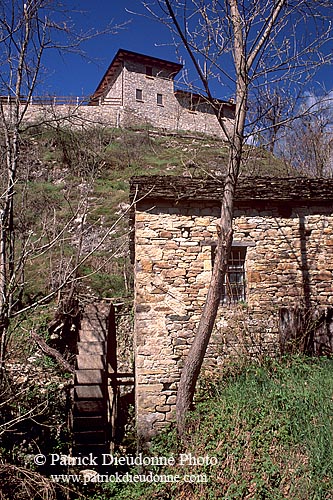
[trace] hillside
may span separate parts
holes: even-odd
[[[138,483],[117,483],[103,484],[100,492],[96,494],[96,484],[90,484],[93,500],[115,498],[119,500],[149,499],[198,500],[331,500],[333,488],[333,446],[332,442],[333,422],[332,417],[333,407],[332,394],[333,388],[332,359],[310,359],[297,357],[285,358],[254,363],[245,361],[226,367],[219,380],[206,379],[202,381],[194,412],[190,417],[184,446],[180,448],[173,428],[156,439],[148,457],[173,457],[175,462],[167,466],[131,467],[126,471],[130,474],[152,475],[157,480]]]
[[[15,196],[15,229],[17,244],[17,262],[24,262],[23,270],[16,282],[14,315],[9,330],[6,362],[7,372],[3,385],[0,422],[1,456],[3,463],[8,465],[0,470],[4,483],[12,481],[17,491],[14,496],[0,498],[25,499],[20,493],[22,484],[34,484],[35,479],[32,472],[28,480],[20,468],[31,463],[31,457],[38,450],[47,454],[55,450],[68,453],[71,442],[67,420],[71,403],[72,375],[40,346],[44,344],[60,353],[64,361],[73,364],[79,310],[86,304],[97,299],[106,298],[120,305],[118,332],[122,362],[127,369],[133,368],[131,350],[133,279],[132,266],[129,261],[128,231],[129,205],[129,179],[135,175],[165,174],[187,176],[221,176],[226,170],[227,148],[217,140],[202,136],[165,134],[144,129],[126,130],[97,128],[87,131],[78,131],[30,126],[23,134]],[[242,175],[289,176],[289,170],[281,161],[258,149],[248,148]],[[49,485],[45,483],[45,497],[50,494]],[[3,177],[0,182],[3,191],[4,181]]]
[[[58,229],[69,220],[75,211],[80,212],[76,218],[76,228],[71,227],[71,232],[76,234],[73,242],[76,250],[82,234],[82,254],[90,252],[95,244],[128,208],[129,178],[135,175],[163,174],[189,176],[221,176],[225,173],[228,150],[220,141],[202,136],[165,134],[144,130],[97,129],[82,132],[34,127],[25,135],[22,156],[21,184],[24,188],[28,212],[25,216],[25,224],[33,224],[35,211],[47,217],[56,214]],[[131,270],[127,260],[128,250],[126,237],[127,231],[127,216],[120,221],[95,254],[90,257],[80,269],[81,276],[94,273],[86,282],[85,289],[89,285],[91,293],[99,297],[127,296],[130,290]],[[269,155],[266,151],[254,148],[248,148],[242,175],[288,176],[291,170],[280,160]],[[43,280],[48,279],[38,273],[37,280],[33,279],[31,294],[37,294],[44,289]],[[74,259],[73,244],[66,248]],[[104,260],[109,260],[110,252],[114,255],[111,261],[103,266]],[[84,223],[80,225],[79,214],[84,215]],[[35,260],[34,267],[40,269],[40,261]],[[81,235],[76,232],[79,227]]]

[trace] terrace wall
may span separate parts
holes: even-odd
[[[170,71],[162,67],[151,67],[151,75],[146,75],[146,65],[130,60],[125,60],[112,76],[107,93],[95,102],[99,105],[88,106],[86,101],[74,98],[71,104],[64,98],[50,98],[50,104],[39,105],[38,100],[33,104],[29,104],[26,116],[26,120],[47,123],[56,121],[62,125],[69,125],[76,128],[100,125],[114,127],[147,126],[173,131],[181,130],[212,135],[225,139],[225,135],[220,126],[211,106],[201,100],[200,104],[194,109],[191,102],[192,94],[188,92],[175,92],[173,76]],[[225,127],[230,129],[233,121],[233,105],[224,102],[221,106],[221,111]],[[137,98],[137,90],[141,91],[142,97]],[[1,101],[7,101],[4,96]]]

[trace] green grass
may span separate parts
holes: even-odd
[[[88,276],[86,280],[86,285],[90,287],[96,296],[102,298],[113,297],[125,297],[127,293],[125,286],[124,277],[122,273],[118,269],[119,266],[115,265],[115,271],[119,271],[113,273],[109,272],[95,271],[94,269],[87,266],[82,266],[80,270],[81,272],[81,276]]]
[[[207,483],[195,484],[178,483],[174,484],[134,485],[104,485],[104,492],[91,498],[100,499],[113,498],[129,500],[139,498],[145,486],[145,499],[164,498],[195,500],[203,499],[226,500],[250,499],[257,500],[331,500],[333,488],[333,359],[315,359],[295,357],[281,360],[269,360],[262,365],[252,364],[231,370],[219,380],[202,383],[195,412],[190,416],[184,448],[180,450],[174,430],[163,434],[154,442],[151,451],[152,456],[179,456],[180,452],[196,457],[214,456],[218,462],[216,466],[195,465],[191,466],[155,467],[154,474],[206,474]]]
[[[95,128],[88,131],[78,131],[66,129],[51,130],[45,127],[30,128],[23,139],[22,161],[23,173],[29,164],[29,182],[25,184],[25,175],[18,184],[17,207],[24,207],[17,215],[18,241],[24,241],[28,234],[31,241],[37,241],[40,235],[44,235],[40,243],[44,244],[65,226],[71,218],[76,219],[76,211],[82,212],[83,206],[87,207],[86,223],[90,228],[87,234],[93,231],[97,238],[118,219],[128,203],[129,179],[135,175],[153,175],[160,174],[206,176],[217,170],[225,171],[228,155],[227,146],[220,141],[209,137],[190,134],[172,135],[159,135],[146,129],[128,130]],[[64,243],[51,250],[52,258],[49,262],[47,254],[28,262],[26,296],[35,296],[49,289],[49,276],[59,264],[59,268],[63,267],[62,258],[69,259],[75,255],[76,247],[69,251],[67,247],[71,246],[76,224],[73,220],[64,234]],[[251,148],[244,173],[248,173],[255,166],[256,172],[274,175],[280,170],[281,162],[262,149]],[[110,289],[112,294],[124,289],[122,271],[111,272],[112,280],[104,270],[90,285],[95,290],[100,288],[102,297]],[[128,234],[128,215],[117,224],[116,231],[107,240],[114,251],[115,240]],[[89,267],[97,269],[93,256],[89,262]]]
[[[251,366],[229,372],[218,382],[205,381],[198,395],[197,408],[189,425],[186,451],[198,456],[208,453],[218,457],[219,467],[193,468],[194,473],[207,473],[209,485],[119,484],[83,491],[84,495],[95,500],[156,498],[201,499],[280,498],[326,500],[332,484],[332,449],[327,443],[332,432],[332,392],[329,362],[301,362],[281,365]],[[25,243],[29,242],[23,289],[19,297],[21,306],[29,304],[56,288],[66,269],[72,269],[75,262],[81,228],[77,211],[82,215],[83,206],[88,208],[84,231],[83,257],[117,219],[128,202],[129,180],[133,175],[160,174],[206,176],[217,170],[224,171],[228,156],[227,148],[218,140],[203,136],[150,134],[147,130],[121,130],[98,128],[83,132],[68,130],[54,130],[37,126],[24,133],[17,186],[15,226],[17,231],[18,257]],[[132,268],[128,256],[128,217],[124,217],[98,250],[84,262],[79,271],[88,278],[78,282],[79,297],[129,297],[133,288]],[[47,326],[54,313],[56,304],[51,302],[45,310],[32,312],[11,325],[10,353],[13,359],[26,363],[36,349],[28,334],[32,328],[49,340]],[[243,172],[270,175],[287,173],[281,162],[262,150],[252,148]],[[41,427],[34,426],[34,439],[48,449],[48,442],[44,443],[44,428],[56,435],[59,423],[64,426],[65,408],[49,393],[54,402],[49,404],[50,415],[46,415]],[[152,455],[177,454],[179,449],[174,433],[164,433],[154,445]],[[33,391],[22,404],[27,409],[40,401],[38,384],[32,384]],[[44,355],[40,360],[43,371],[55,375],[54,361]],[[25,434],[31,435],[28,425],[17,438],[18,448]],[[54,239],[56,234],[61,235],[45,253],[41,248]],[[186,468],[182,467],[171,472],[185,474]],[[11,454],[11,434],[6,445]],[[57,414],[57,425],[53,425],[52,415]],[[64,452],[69,441],[58,448]],[[288,376],[298,381],[296,388]],[[36,449],[33,441],[31,449]]]

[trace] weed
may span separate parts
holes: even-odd
[[[333,445],[331,437],[333,430],[333,402],[331,396],[333,392],[332,359],[314,359],[297,356],[280,359],[267,359],[260,364],[251,362],[226,370],[219,380],[209,380],[210,390],[189,417],[187,435],[181,449],[173,426],[155,439],[150,449],[151,456],[179,456],[180,452],[198,457],[208,455],[217,458],[217,465],[187,465],[158,468],[157,474],[206,474],[207,483],[188,485],[181,481],[175,484],[145,485],[145,498],[152,498],[235,500],[242,498],[257,500],[303,500],[307,498],[318,500],[328,500],[333,487]],[[113,495],[118,499],[136,499],[143,495],[143,484],[117,485],[113,484],[93,498],[103,500]]]

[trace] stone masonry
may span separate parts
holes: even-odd
[[[147,196],[137,203],[133,219],[133,256],[135,267],[135,336],[134,341],[135,357],[136,411],[139,435],[147,439],[174,419],[177,386],[184,358],[194,335],[205,299],[211,274],[213,246],[216,241],[216,223],[219,217],[219,200],[224,184],[213,181],[167,177],[140,177],[132,179],[132,196]],[[245,249],[246,298],[238,303],[228,305],[221,303],[214,332],[205,357],[204,372],[209,373],[220,370],[227,356],[262,355],[277,352],[279,348],[278,320],[280,308],[301,305],[327,307],[333,305],[332,283],[333,263],[333,187],[331,181],[307,179],[242,179],[238,188],[235,209],[233,245]]]
[[[225,135],[222,131],[212,107],[203,97],[184,90],[174,90],[174,76],[183,68],[180,64],[120,49],[117,53],[94,93],[89,100],[77,98],[56,98],[44,98],[44,105],[40,104],[42,99],[34,98],[27,106],[25,117],[26,121],[48,124],[57,124],[78,129],[83,129],[100,125],[110,127],[153,127],[170,131],[188,131],[216,136],[225,139]],[[235,105],[231,102],[216,100],[216,105],[226,129],[231,129],[234,117]],[[1,97],[3,104],[9,104],[10,100],[6,96]],[[9,106],[4,106],[5,110],[9,111]]]
[[[174,89],[174,76],[183,68],[180,64],[120,49],[114,58],[91,99],[91,103],[98,105],[98,109],[107,107],[115,115],[119,126],[138,125],[146,125],[175,131],[186,130],[224,137],[217,119],[211,106],[200,95]],[[231,127],[234,114],[234,104],[216,99],[216,104],[227,128]]]

